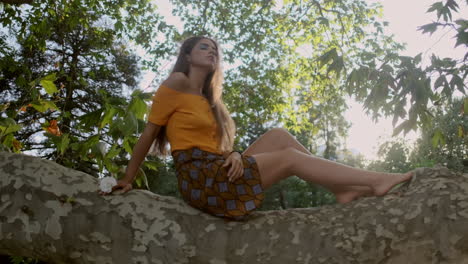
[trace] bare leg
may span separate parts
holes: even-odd
[[[274,128],[263,135],[252,144],[243,154],[248,155],[252,155],[257,158],[258,154],[264,153],[265,154],[282,150],[289,148],[293,148],[302,153],[312,156],[312,154],[303,146],[288,132],[284,129],[280,128]],[[370,195],[374,194],[374,190],[367,186],[343,185],[342,183],[331,183],[326,181],[319,183],[334,193],[338,202],[345,203],[353,200],[361,196]],[[284,169],[277,168],[272,172],[261,172],[264,188],[268,188],[272,184],[290,175],[285,176],[284,174],[278,173]],[[359,170],[351,167],[339,164],[343,167]],[[359,173],[367,172],[361,169]],[[268,158],[269,155],[259,155],[264,156]]]
[[[278,151],[253,155],[258,164],[262,181],[266,187],[274,183],[291,175],[296,175],[304,180],[320,184],[324,186],[337,185],[356,185],[369,187],[374,195],[380,196],[385,194],[395,185],[411,178],[412,174],[411,172],[405,174],[393,173],[383,173],[363,170],[309,155],[303,153],[293,148],[286,148],[286,149]]]
[[[261,136],[251,145],[244,151],[243,155],[252,155],[261,153],[277,151],[292,147],[306,154],[311,155],[313,154],[311,153],[286,130],[282,128],[273,128]],[[341,203],[345,203],[353,200],[361,196],[370,195],[374,194],[370,188],[365,186],[337,185],[330,184],[322,186],[334,193],[338,202]]]

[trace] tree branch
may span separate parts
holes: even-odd
[[[98,196],[98,179],[87,174],[63,167],[53,162],[25,155],[0,152],[0,254],[19,255],[36,258],[53,263],[177,263],[334,263],[464,263],[468,257],[468,175],[457,175],[444,168],[418,168],[411,182],[382,197],[370,197],[342,205],[272,211],[254,212],[246,222],[227,222],[194,209],[178,198],[157,195],[148,191],[134,189],[125,194],[117,193],[106,196]]]

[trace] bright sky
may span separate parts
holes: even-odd
[[[389,22],[389,32],[395,35],[395,41],[407,43],[406,50],[403,55],[414,56],[422,52],[426,52],[422,58],[427,60],[433,53],[441,57],[455,57],[462,58],[466,51],[460,46],[456,49],[454,49],[453,31],[447,33],[448,30],[441,30],[437,31],[431,36],[427,34],[422,34],[417,29],[419,26],[433,22],[437,19],[434,13],[425,13],[435,0],[420,0],[416,1],[398,0],[375,0],[371,2],[379,2],[383,4],[384,10],[384,20]],[[391,137],[392,131],[391,118],[381,120],[376,124],[372,122],[371,118],[365,115],[360,104],[350,100],[350,108],[346,113],[346,118],[353,123],[349,131],[349,136],[347,140],[347,144],[348,148],[357,150],[361,153],[368,159],[375,159],[377,150],[379,145]],[[405,136],[405,142],[413,143],[418,134],[411,132]],[[468,14],[467,6],[461,7],[459,14]],[[454,15],[454,20],[458,19]]]
[[[432,53],[442,57],[462,57],[465,51],[461,46],[456,49],[453,49],[455,42],[452,38],[454,33],[441,30],[432,36],[424,35],[417,31],[417,27],[436,20],[435,15],[426,13],[426,11],[435,0],[420,0],[416,1],[398,0],[367,0],[370,2],[379,2],[383,4],[384,8],[384,20],[390,22],[388,33],[394,34],[396,41],[407,43],[407,48],[403,55],[407,55],[414,56],[421,52],[425,52],[422,60],[429,58]],[[350,99],[349,100],[349,108],[345,115],[348,121],[352,122],[352,126],[349,131],[349,136],[346,142],[346,146],[354,152],[359,152],[364,155],[366,159],[375,159],[377,150],[379,145],[389,139],[392,133],[391,118],[379,120],[376,125],[364,112],[361,105]],[[171,5],[168,0],[158,0],[159,11],[167,18],[167,23],[177,25],[181,25],[180,19],[171,15]],[[412,144],[417,136],[416,132],[410,132],[405,137],[405,141]],[[146,87],[154,76],[154,72],[147,75],[142,83],[142,87]],[[467,13],[466,5],[459,14]]]

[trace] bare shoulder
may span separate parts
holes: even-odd
[[[183,92],[187,91],[189,87],[189,82],[188,78],[184,73],[180,72],[175,72],[170,74],[170,76],[161,84],[172,89]]]

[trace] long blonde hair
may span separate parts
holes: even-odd
[[[226,107],[222,98],[222,93],[223,89],[222,85],[224,78],[221,66],[221,50],[217,42],[210,38],[203,36],[194,36],[184,40],[180,48],[177,60],[171,72],[171,74],[175,72],[181,72],[188,76],[190,68],[190,64],[187,60],[187,55],[190,54],[195,45],[202,39],[207,39],[213,42],[218,52],[218,57],[216,66],[214,71],[207,75],[203,88],[202,93],[208,100],[212,108],[217,124],[218,131],[217,138],[221,152],[232,151],[233,147],[236,128],[235,124]],[[166,134],[166,128],[164,125],[160,130],[155,140],[153,148],[154,154],[158,155],[166,156],[169,154],[166,147],[168,142]]]

